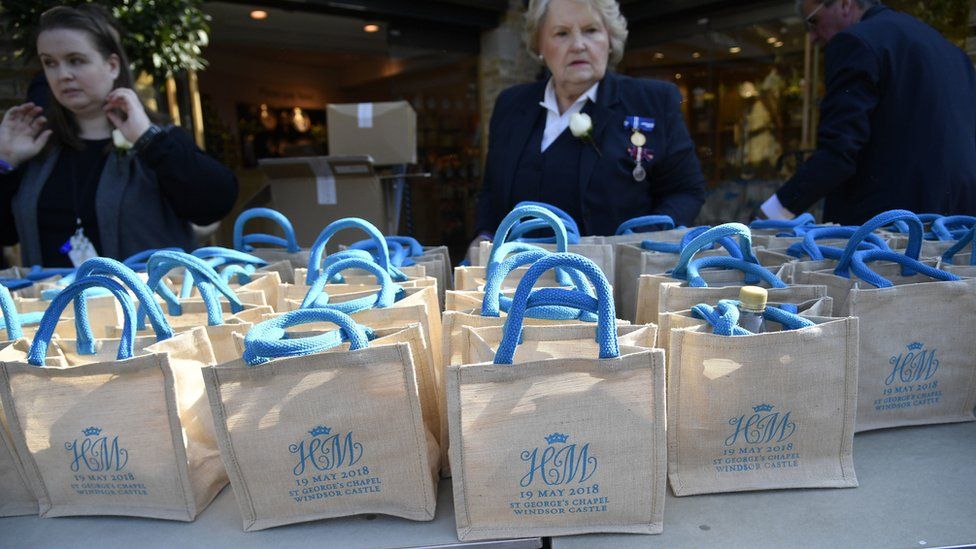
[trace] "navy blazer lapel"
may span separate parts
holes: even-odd
[[[619,102],[617,77],[613,72],[607,72],[598,89],[597,98],[590,109],[585,109],[589,114],[593,123],[593,143],[582,147],[579,165],[579,179],[580,197],[584,196],[594,170],[602,154],[608,154],[603,150],[604,136],[609,123],[613,117],[612,107]],[[599,154],[595,147],[601,150]]]
[[[504,199],[503,204],[509,204],[511,200],[512,187],[520,156],[530,138],[541,107],[539,103],[543,100],[546,81],[537,82],[528,95],[529,100],[516,107],[510,132],[507,137],[506,150],[503,169],[501,173],[504,192]]]

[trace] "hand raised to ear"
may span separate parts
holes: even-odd
[[[109,93],[106,99],[106,103],[103,108],[110,121],[123,135],[130,142],[135,143],[149,127],[151,123],[137,95],[131,88],[117,88]]]

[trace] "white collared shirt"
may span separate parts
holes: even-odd
[[[564,113],[560,114],[553,79],[550,78],[545,88],[544,101],[539,103],[547,112],[546,123],[541,146],[543,152],[568,128],[571,115],[581,112],[587,100],[596,101],[599,82],[595,84],[579,97]]]

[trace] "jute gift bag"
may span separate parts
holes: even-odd
[[[4,398],[0,391],[0,518],[4,517],[26,515],[33,515],[38,513],[38,503],[30,488],[29,482],[21,460],[17,454],[12,440],[4,413]],[[21,360],[26,354],[29,343],[27,339],[22,339],[10,345],[0,343],[0,363]]]
[[[738,327],[738,301],[722,300],[716,310],[704,304],[693,308],[708,323],[703,326],[673,330],[670,336],[668,390],[668,476],[675,495],[795,488],[857,487],[852,455],[857,383],[858,320],[854,318],[834,319],[818,324],[774,307],[766,307],[767,333],[752,334]]]
[[[715,302],[720,299],[736,297],[742,285],[758,285],[770,288],[770,300],[783,303],[795,303],[826,296],[826,287],[809,285],[789,285],[774,275],[770,269],[761,265],[752,249],[750,232],[744,225],[732,223],[711,228],[696,237],[682,249],[675,267],[669,275],[643,275],[639,281],[637,313],[637,323],[657,323],[659,313],[686,309],[700,302]],[[741,258],[713,256],[693,260],[698,251],[728,237],[737,237]]]
[[[531,264],[552,254],[542,249],[533,247],[532,249],[509,256],[503,261],[490,267],[487,283],[483,292],[465,291],[448,293],[458,307],[468,306],[458,310],[445,310],[442,318],[443,342],[443,365],[462,363],[463,339],[466,328],[478,328],[504,325],[512,300],[508,290],[501,290],[509,277],[521,277]],[[563,307],[535,307],[527,309],[523,325],[558,325],[596,322],[594,312]],[[594,291],[583,276],[575,270],[567,270],[566,274],[577,290],[592,295]],[[442,474],[450,477],[450,467],[447,444],[442,444]],[[546,273],[537,280],[535,286],[547,287],[556,282],[554,278],[543,282],[543,277],[552,273]],[[440,384],[441,409],[446,410],[444,385]],[[447,418],[444,414],[442,428],[447,431]]]
[[[43,517],[87,515],[118,515],[192,521],[228,482],[219,457],[203,391],[200,363],[214,361],[205,338],[194,337],[195,332],[164,340],[135,355],[135,313],[128,292],[113,280],[99,275],[79,279],[54,299],[25,360],[0,363],[0,392],[12,438]],[[107,287],[122,304],[126,326],[115,359],[56,367],[44,365],[48,348],[59,344],[50,341],[55,320],[69,302],[89,287]],[[166,324],[160,313],[145,303],[151,315],[159,315],[154,324]]]
[[[433,520],[435,510],[437,444],[425,428],[409,344],[401,342],[368,341],[367,332],[347,315],[332,309],[307,309],[290,312],[255,326],[246,336],[244,359],[205,370],[207,389],[222,451],[247,532],[292,523],[365,513],[382,513],[414,520]],[[339,325],[341,331],[300,338],[280,339],[285,329],[305,323],[330,322]],[[342,340],[349,340],[349,347],[338,347]]]
[[[939,264],[939,268],[962,276],[968,276],[972,277],[976,271],[976,243],[976,226],[961,237],[954,245],[944,252],[940,258]],[[968,247],[970,252],[960,253]]]
[[[922,224],[910,211],[894,210],[880,215],[865,224],[852,239],[834,271],[809,273],[813,281],[828,285],[828,291],[834,298],[834,313],[859,317],[861,326],[859,354],[860,363],[857,422],[857,431],[893,427],[974,420],[973,409],[976,404],[976,330],[976,279],[959,277],[919,262],[917,258],[921,246]],[[856,251],[857,243],[877,227],[886,225],[895,220],[907,221],[911,229],[907,255],[877,250]]]
[[[594,263],[574,254],[556,254],[539,260],[527,273],[517,290],[504,328],[487,328],[483,331],[504,332],[496,353],[473,329],[468,355],[475,363],[449,366],[447,387],[455,511],[458,536],[461,541],[507,537],[569,535],[596,532],[660,533],[662,527],[665,486],[664,375],[662,350],[652,349],[655,327],[615,327],[613,301],[607,281]],[[586,326],[521,327],[526,308],[553,304],[598,309],[598,323]],[[532,292],[532,284],[544,271],[558,267],[580,269],[596,287],[597,299],[572,290],[545,287]],[[619,345],[618,331],[631,337],[627,344]]]
[[[814,228],[805,232],[801,240],[790,245],[786,250],[787,254],[798,259],[792,263],[789,273],[780,273],[781,277],[793,284],[808,284],[809,280],[806,274],[810,272],[834,268],[841,256],[850,239],[859,227],[837,227]],[[886,240],[877,234],[872,233],[867,236],[864,241],[858,244],[858,249],[873,249],[890,250]]]

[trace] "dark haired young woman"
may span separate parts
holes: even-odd
[[[42,14],[36,39],[37,53],[52,94],[46,111],[32,102],[8,109],[0,125],[0,245],[20,244],[24,265],[72,266],[72,260],[84,259],[89,245],[96,255],[121,259],[148,248],[177,247],[189,250],[194,247],[191,223],[206,225],[227,215],[237,197],[237,180],[231,171],[198,149],[188,134],[178,128],[157,126],[132,88],[133,80],[118,32],[105,11],[91,4],[76,8],[56,7]],[[75,252],[68,255],[68,241]]]

